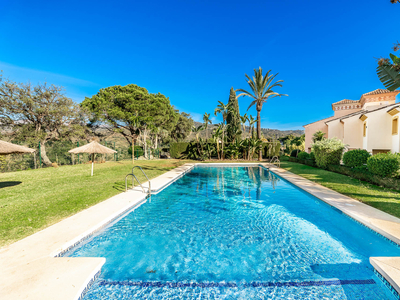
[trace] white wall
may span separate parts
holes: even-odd
[[[351,117],[344,119],[343,118],[344,126],[344,137],[343,142],[347,145],[349,149],[363,149],[363,123],[359,118],[360,114],[355,116]]]
[[[367,118],[367,137],[366,150],[370,152],[375,149],[388,150],[392,150],[392,117],[387,112],[389,108],[385,108],[366,114]]]
[[[327,123],[328,127],[328,137],[331,138],[335,137],[343,141],[344,135],[344,128],[343,123],[340,122],[340,119],[336,119],[338,120],[334,120]]]

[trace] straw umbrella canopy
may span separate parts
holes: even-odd
[[[111,154],[116,153],[116,151],[107,147],[104,146],[95,141],[92,141],[92,142],[86,145],[72,149],[73,150],[71,150],[67,152],[76,154],[81,153],[88,153],[92,155],[92,161],[91,176],[93,176],[94,154]]]
[[[5,155],[17,153],[21,154],[26,153],[32,153],[36,151],[35,149],[30,148],[18,145],[13,144],[8,142],[2,141],[0,139],[0,155]]]

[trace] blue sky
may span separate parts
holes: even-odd
[[[213,112],[218,100],[227,103],[230,87],[247,89],[244,73],[251,74],[258,66],[279,74],[277,78],[284,80],[283,87],[276,91],[290,96],[271,100],[262,109],[262,128],[303,129],[302,125],[332,115],[330,103],[345,99],[359,99],[361,94],[383,87],[376,75],[376,57],[388,56],[394,43],[400,39],[397,20],[400,15],[400,4],[391,4],[389,0],[339,1],[294,0],[214,1],[203,0],[177,1],[18,1],[2,0],[0,5],[0,67],[4,76],[19,82],[47,82],[64,86],[69,97],[78,102],[97,93],[100,88],[115,85],[137,84],[154,93],[160,92],[169,97],[172,104],[181,110],[190,113],[198,122],[204,112]],[[246,112],[250,98],[239,98],[240,113]],[[253,107],[249,112],[256,115]]]

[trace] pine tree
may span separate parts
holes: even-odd
[[[229,98],[228,105],[231,108],[228,113],[227,120],[227,138],[228,142],[233,142],[235,139],[240,137],[240,131],[241,127],[240,114],[238,102],[235,91],[232,86],[230,90],[230,94]]]

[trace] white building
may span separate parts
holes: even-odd
[[[330,138],[336,137],[348,145],[349,150],[356,149],[365,149],[373,154],[384,152],[400,152],[399,118],[400,114],[400,103],[396,103],[396,96],[400,91],[390,91],[382,89],[378,89],[362,95],[359,100],[351,100],[345,99],[332,104],[332,108],[334,112],[334,116],[310,124],[304,125],[305,129],[305,150],[311,152],[312,137],[314,133],[320,130],[326,134],[325,137]]]

